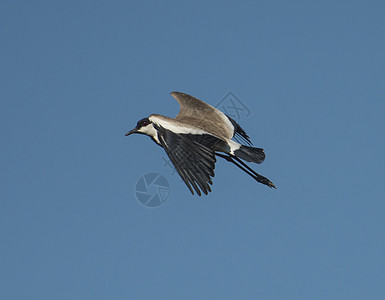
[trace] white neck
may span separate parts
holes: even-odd
[[[153,138],[156,143],[160,144],[158,137],[157,132],[154,127],[152,123],[150,123],[150,124],[146,126],[139,129],[138,132],[145,134]]]

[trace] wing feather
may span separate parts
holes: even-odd
[[[234,128],[231,122],[227,119],[225,114],[216,108],[190,95],[184,93],[178,92],[172,92],[171,94],[178,102],[180,106],[180,110],[178,114],[175,118],[175,120],[183,123],[194,124],[194,126],[209,132],[211,134],[219,137],[225,139],[230,139],[233,135]]]
[[[241,143],[245,143],[249,145],[250,147],[252,144],[252,143],[249,137],[246,133],[244,129],[233,119],[227,115],[226,116],[234,126],[234,134],[233,136],[236,141]]]
[[[159,140],[162,146],[165,150],[176,170],[193,195],[194,191],[200,196],[202,192],[206,194],[211,191],[212,177],[216,176],[214,172],[216,160],[214,148],[217,143],[222,141],[220,139],[208,134],[197,135],[189,134],[176,134],[160,126],[157,126]]]

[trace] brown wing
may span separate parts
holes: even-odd
[[[234,127],[226,115],[214,107],[190,95],[184,93],[178,92],[172,92],[171,94],[178,102],[180,106],[180,111],[174,119],[181,122],[191,124],[212,134],[223,139],[231,139],[234,134]]]

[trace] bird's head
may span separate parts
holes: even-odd
[[[125,134],[125,136],[128,136],[135,133],[149,135],[149,136],[153,136],[154,132],[154,128],[152,122],[148,119],[150,118],[144,118],[138,121],[136,127]]]

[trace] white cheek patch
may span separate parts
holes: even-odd
[[[159,142],[159,141],[158,137],[157,132],[153,126],[154,125],[150,124],[146,126],[139,129],[138,132],[145,134],[152,137],[158,144]]]

